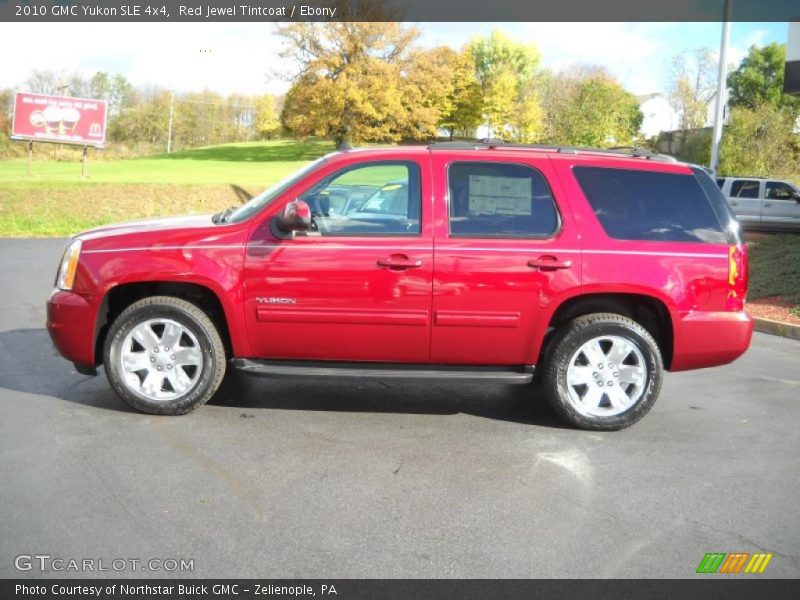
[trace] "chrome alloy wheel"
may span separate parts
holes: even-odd
[[[645,391],[647,379],[647,367],[642,353],[636,345],[629,340],[618,336],[606,335],[594,338],[585,343],[573,354],[566,372],[566,381],[570,402],[576,411],[587,417],[609,417],[617,415],[629,409],[641,399]]]
[[[202,374],[203,364],[202,350],[195,335],[186,327],[171,319],[151,319],[137,324],[124,339],[119,356],[120,364],[126,386],[132,391],[150,400],[159,401],[170,401],[182,396],[192,389]]]

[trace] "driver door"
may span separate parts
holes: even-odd
[[[254,229],[247,247],[245,267],[244,307],[250,343],[256,357],[274,359],[360,361],[419,363],[428,362],[431,319],[432,275],[432,238],[428,155],[416,154],[403,158],[395,151],[389,160],[364,160],[329,166],[301,192],[279,200],[272,214],[277,214],[285,204],[297,198],[308,203],[312,210],[312,232],[282,239],[267,220]]]

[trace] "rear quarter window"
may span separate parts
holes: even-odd
[[[704,191],[693,174],[683,174],[627,169],[575,166],[572,171],[605,232],[612,238],[624,240],[636,240],[725,244],[727,239],[719,220]]]

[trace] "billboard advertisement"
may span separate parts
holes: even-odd
[[[100,147],[105,144],[107,107],[105,101],[99,100],[28,93],[16,93],[15,98],[11,139],[71,144]]]

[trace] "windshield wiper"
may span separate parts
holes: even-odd
[[[219,213],[215,214],[212,218],[212,222],[216,224],[226,222],[231,215],[237,207],[232,206]]]

